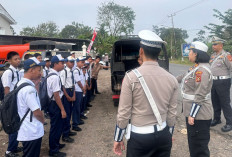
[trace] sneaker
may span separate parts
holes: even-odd
[[[79,127],[73,127],[72,130],[77,131],[81,131],[83,130]]]
[[[19,153],[23,151],[23,147],[16,147],[18,148],[14,151],[11,152],[15,153]]]
[[[68,143],[73,143],[74,141],[75,140],[69,137],[64,137],[63,136],[62,141]]]
[[[87,107],[92,107],[92,105],[91,104],[87,104]]]
[[[232,130],[232,125],[228,125],[228,124],[224,126],[221,128],[222,133],[223,132],[228,132]]]
[[[221,123],[221,120],[217,120],[215,119],[211,121],[211,127],[216,126],[216,125]]]
[[[74,136],[78,134],[75,132],[71,132],[70,130],[69,135],[70,136]]]
[[[65,147],[65,144],[59,144],[59,149],[61,149]]]
[[[66,153],[62,152],[58,152],[60,151],[54,153],[50,153],[49,151],[49,156],[56,157],[66,157]]]
[[[20,156],[16,153],[10,152],[9,153],[5,153],[5,157],[18,157]]]
[[[87,119],[88,119],[86,116],[82,115],[81,118],[82,119],[86,120]]]
[[[79,125],[83,125],[84,123],[84,121],[82,119],[79,124]]]

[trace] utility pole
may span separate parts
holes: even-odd
[[[173,18],[176,14],[175,13],[170,15],[167,17],[171,17],[172,23],[172,28],[173,36],[171,36],[171,55],[172,53],[172,46],[173,48],[172,39],[175,39],[174,40],[174,46],[175,46],[174,50],[174,54],[175,58],[177,58],[176,47],[176,40],[174,27],[174,23]],[[172,37],[173,37],[174,38],[172,38]]]

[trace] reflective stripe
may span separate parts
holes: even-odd
[[[215,80],[228,79],[232,77],[228,76],[212,76],[213,80]]]
[[[195,99],[195,95],[188,94],[182,93],[182,97],[185,99],[190,100],[194,100]],[[205,98],[205,100],[211,99],[211,93],[208,93]]]
[[[162,122],[162,127],[159,126],[161,125],[147,126],[139,127],[132,125],[131,131],[135,133],[142,134],[146,134],[153,133],[157,131],[162,131],[167,125],[166,121],[164,122]]]
[[[120,128],[116,125],[115,131],[115,135],[114,140],[118,142],[122,141],[124,133],[125,133],[125,129],[122,129]]]
[[[201,108],[201,106],[195,103],[193,103],[191,108],[190,115],[191,117],[195,118],[197,114],[198,113],[200,108]]]

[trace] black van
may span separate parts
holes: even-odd
[[[118,104],[121,89],[122,81],[127,71],[135,68],[139,66],[138,61],[140,45],[140,40],[141,39],[136,36],[131,37],[133,38],[121,39],[115,42],[112,50],[111,59],[111,86],[113,94],[112,99],[113,97],[114,105],[117,106]],[[168,72],[169,68],[169,61],[166,50],[165,45],[163,45],[162,50],[160,54],[158,62],[160,66],[167,70]]]

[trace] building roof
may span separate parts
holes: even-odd
[[[5,9],[0,3],[0,16],[1,16],[5,19],[11,24],[16,24],[16,22]]]

